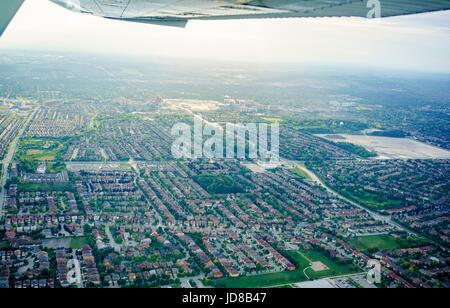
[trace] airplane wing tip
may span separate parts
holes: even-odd
[[[1,0],[0,3],[0,38],[22,5],[24,1],[25,0]]]

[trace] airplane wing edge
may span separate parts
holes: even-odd
[[[22,5],[24,1],[25,0],[1,0],[0,3],[0,38],[4,32],[15,15]]]

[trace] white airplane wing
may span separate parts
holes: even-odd
[[[310,17],[354,16],[371,18],[376,17],[386,17],[450,9],[450,0],[49,0],[72,11],[120,20],[181,27],[185,26],[189,20],[209,20],[267,18]],[[0,0],[0,35],[5,29],[24,0]]]
[[[450,9],[450,0],[444,0],[180,0],[49,0],[55,3],[72,10],[104,17],[132,21],[164,24],[171,25],[185,25],[189,20],[200,19],[206,20],[264,18],[345,16],[374,17],[385,17],[418,13]]]

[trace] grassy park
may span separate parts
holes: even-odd
[[[391,236],[386,234],[376,235],[363,236],[355,237],[350,239],[350,244],[361,250],[362,249],[368,250],[369,249],[378,249],[382,250],[389,249],[395,249],[400,248],[395,238]]]
[[[296,264],[296,270],[262,274],[258,274],[250,276],[244,276],[236,278],[224,278],[213,280],[213,286],[225,288],[255,288],[279,286],[284,286],[289,284],[308,280],[308,278],[304,275],[303,270],[307,268],[306,272],[311,280],[359,272],[360,270],[353,265],[342,265],[332,260],[319,251],[311,250],[301,250],[297,251],[286,251],[285,254]],[[328,267],[328,270],[314,272],[310,267],[310,260],[314,262],[319,261]]]
[[[25,137],[20,139],[17,149],[14,156],[15,161],[17,161],[20,169],[29,172],[35,172],[40,162],[49,162],[47,171],[53,173],[60,172],[65,170],[65,166],[62,162],[64,154],[67,148],[67,138],[52,138],[48,137],[44,138],[35,138]]]
[[[303,170],[299,168],[293,168],[289,170],[291,171],[291,172],[299,176],[304,179],[309,180],[311,180],[311,178],[308,173]]]
[[[260,274],[250,276],[246,276],[235,278],[226,278],[215,280],[213,282],[214,286],[218,287],[227,288],[257,288],[284,285],[288,284],[307,280],[301,270],[297,269],[293,271],[287,271],[274,273]]]
[[[79,249],[83,246],[88,244],[86,237],[79,237],[77,238],[72,238],[70,242],[70,248],[75,249]]]
[[[390,235],[386,234],[382,234],[378,235],[371,235],[354,237],[349,239],[349,243],[355,247],[361,250],[391,250],[416,247],[427,244],[426,240],[422,238],[411,238],[405,239],[399,238],[395,238]]]
[[[305,271],[308,276],[311,280],[321,279],[326,277],[337,276],[355,273],[360,272],[360,271],[355,265],[351,264],[341,264],[331,259],[323,254],[322,252],[314,250],[302,250],[298,251],[293,251],[289,252],[289,256],[299,264],[301,264],[303,269],[310,266],[308,260],[315,262],[320,262],[328,268],[327,270],[315,271],[311,268],[309,268]]]

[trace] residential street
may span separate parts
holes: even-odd
[[[35,109],[29,116],[19,131],[17,135],[11,143],[5,158],[2,163],[3,170],[2,175],[1,181],[0,202],[0,222],[3,219],[4,211],[6,201],[7,193],[4,187],[9,177],[8,168],[13,158],[18,142],[20,138],[23,134],[30,121],[38,109]]]

